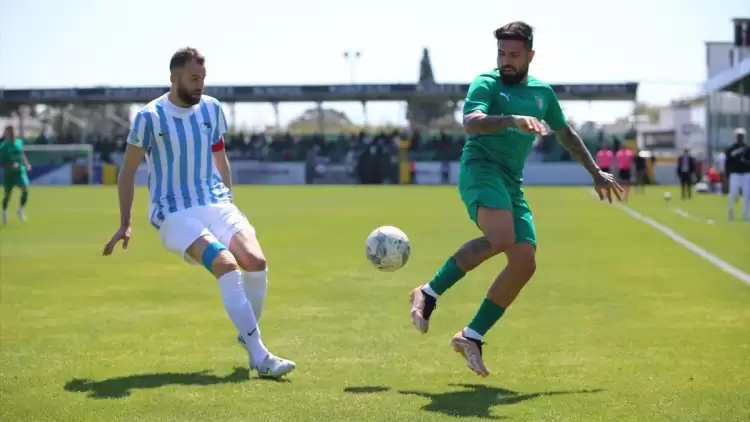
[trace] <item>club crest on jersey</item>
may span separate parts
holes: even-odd
[[[542,98],[538,96],[535,96],[535,100],[538,107],[540,111],[544,111],[543,110],[544,103]]]

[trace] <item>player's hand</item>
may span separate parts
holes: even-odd
[[[526,133],[534,134],[545,135],[547,131],[545,126],[537,118],[528,116],[514,116],[514,122],[516,126],[521,130]]]
[[[103,251],[103,255],[107,256],[111,255],[115,247],[121,239],[123,244],[123,249],[127,249],[128,245],[131,235],[131,226],[121,226],[115,233],[112,237],[110,241],[106,244]]]
[[[32,166],[31,165],[27,165],[25,166],[27,171],[31,171],[32,170]]]
[[[15,162],[12,164],[12,168],[14,169],[18,169],[20,167],[19,163]]]
[[[613,193],[618,200],[622,200],[622,197],[624,190],[615,180],[612,174],[600,170],[595,174],[593,175],[594,187],[601,201],[606,197],[610,204],[612,202],[612,195]]]

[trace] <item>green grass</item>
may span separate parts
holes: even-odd
[[[416,421],[497,418],[522,421],[741,421],[750,417],[750,288],[617,208],[596,202],[582,188],[529,188],[526,193],[535,213],[539,240],[538,274],[487,338],[486,361],[493,374],[484,380],[475,376],[449,347],[449,339],[471,319],[492,278],[504,266],[502,256],[487,262],[442,297],[428,335],[419,335],[411,325],[407,295],[412,287],[429,279],[440,264],[463,242],[477,234],[451,187],[367,187],[237,187],[237,203],[255,225],[270,261],[269,297],[261,322],[265,343],[273,352],[297,361],[298,367],[287,382],[262,381],[246,374],[246,357],[223,310],[215,282],[202,268],[189,266],[163,250],[147,220],[145,190],[138,190],[135,208],[135,230],[129,249],[104,259],[99,253],[118,223],[116,191],[111,187],[34,188],[30,195],[29,222],[22,225],[15,220],[0,232],[0,421],[240,421]],[[659,189],[631,199],[630,205],[748,272],[750,224],[724,222],[725,198],[704,196],[689,204],[663,202]],[[398,225],[412,238],[413,254],[408,266],[395,273],[378,273],[364,258],[364,238],[375,226]],[[716,216],[717,224],[710,225],[679,216],[669,209],[680,206],[689,212]]]

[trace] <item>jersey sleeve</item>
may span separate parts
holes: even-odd
[[[127,143],[131,145],[145,149],[149,149],[150,148],[153,135],[153,131],[151,117],[147,110],[143,109],[137,114],[132,125],[127,138]]]
[[[228,129],[228,126],[225,114],[222,106],[219,101],[214,99],[213,104],[215,110],[217,129],[213,137],[212,142],[212,146],[216,146],[218,144],[223,144],[225,135]]]
[[[473,81],[468,90],[463,107],[463,113],[466,114],[479,110],[488,115],[492,97],[492,93],[496,86],[496,82],[493,78],[484,75],[480,75]]]
[[[558,99],[554,92],[550,87],[549,96],[549,102],[546,113],[543,120],[548,124],[553,131],[564,129],[567,125],[567,120],[563,112]]]

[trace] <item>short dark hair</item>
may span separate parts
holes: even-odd
[[[203,65],[205,62],[205,58],[197,49],[190,47],[185,47],[176,51],[172,56],[169,67],[171,72],[176,69],[185,67],[186,64],[194,60],[200,65]]]
[[[524,42],[524,45],[528,51],[533,50],[533,28],[528,24],[522,21],[516,21],[507,24],[495,30],[494,35],[497,40],[515,40]]]

